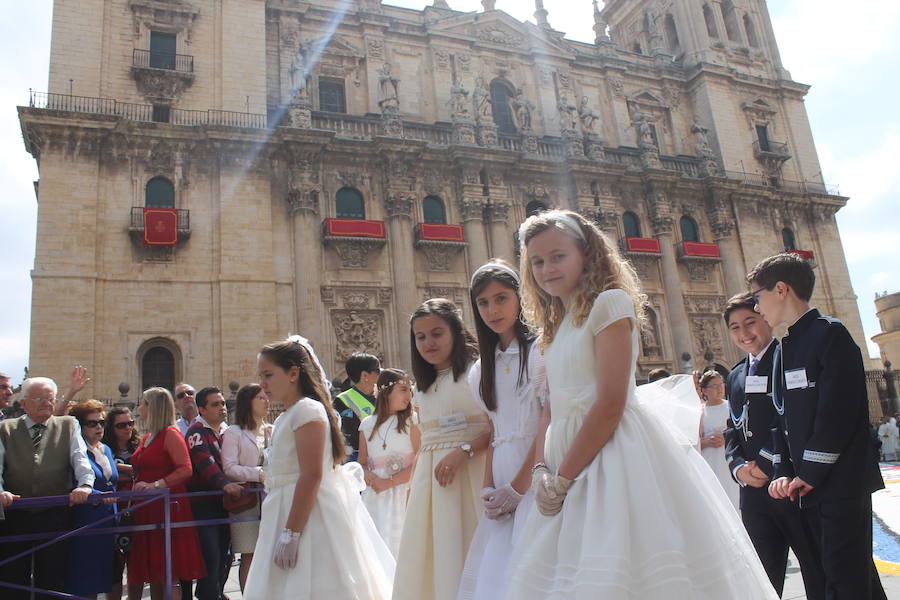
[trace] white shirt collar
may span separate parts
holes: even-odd
[[[228,427],[227,422],[223,421],[217,430],[210,425],[205,419],[199,416],[193,422],[199,422],[205,427],[211,429],[221,436]]]
[[[765,347],[760,351],[758,355],[754,356],[753,354],[749,354],[749,358],[751,362],[754,360],[761,361],[763,357],[766,353],[774,341],[775,341],[774,336]]]
[[[495,356],[498,356],[502,354],[511,355],[519,355],[519,347],[518,340],[514,338],[509,345],[505,350],[501,350],[499,343],[495,348]]]

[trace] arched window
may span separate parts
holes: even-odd
[[[711,8],[706,4],[704,4],[703,9],[703,14],[708,34],[712,38],[717,38],[719,37],[715,20],[715,16]]]
[[[673,16],[667,13],[664,23],[670,54],[676,54],[680,47],[680,43],[675,22]]]
[[[339,190],[336,195],[336,217],[344,219],[365,219],[365,209],[363,197],[356,189],[349,187],[344,187]]]
[[[749,45],[754,48],[759,48],[759,43],[754,23],[749,15],[745,14],[743,18],[744,27],[747,37]]]
[[[512,134],[517,132],[512,112],[511,101],[516,92],[510,84],[500,79],[494,79],[490,85],[493,119],[500,133]]]
[[[624,213],[622,217],[625,235],[627,237],[642,237],[639,217],[633,211],[628,211]]]
[[[548,210],[548,208],[546,204],[540,201],[534,200],[536,201],[529,202],[526,206],[526,217],[528,217],[539,213]]]
[[[174,187],[171,181],[160,175],[149,180],[145,187],[145,206],[150,207],[157,207],[174,208],[175,204]]]
[[[445,224],[447,222],[445,209],[443,201],[437,196],[430,195],[423,199],[423,214],[425,223]]]
[[[699,230],[696,221],[692,218],[686,215],[681,217],[680,221],[680,225],[682,241],[689,242],[699,242]]]
[[[723,0],[721,6],[722,14],[725,25],[726,33],[729,40],[735,42],[741,42],[742,40],[735,9],[732,0]]]
[[[795,237],[793,231],[789,228],[784,228],[781,233],[782,237],[783,245],[785,250],[791,250],[796,249],[796,244]]]

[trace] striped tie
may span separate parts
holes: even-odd
[[[35,423],[32,427],[32,432],[31,437],[34,451],[37,455],[44,431],[46,429],[46,425],[38,423]]]
[[[752,358],[751,362],[750,363],[748,375],[752,376],[756,375],[759,363],[759,362],[756,358]]]

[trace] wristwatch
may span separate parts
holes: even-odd
[[[474,451],[472,448],[471,444],[467,442],[464,442],[459,445],[460,449],[466,453],[470,459],[474,456]]]

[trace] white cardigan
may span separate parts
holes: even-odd
[[[262,469],[259,463],[260,449],[257,445],[256,434],[248,430],[241,429],[240,425],[232,425],[227,428],[222,437],[221,455],[224,473],[230,480],[240,482],[260,482]],[[272,425],[265,425],[264,427],[267,439],[271,437]]]

